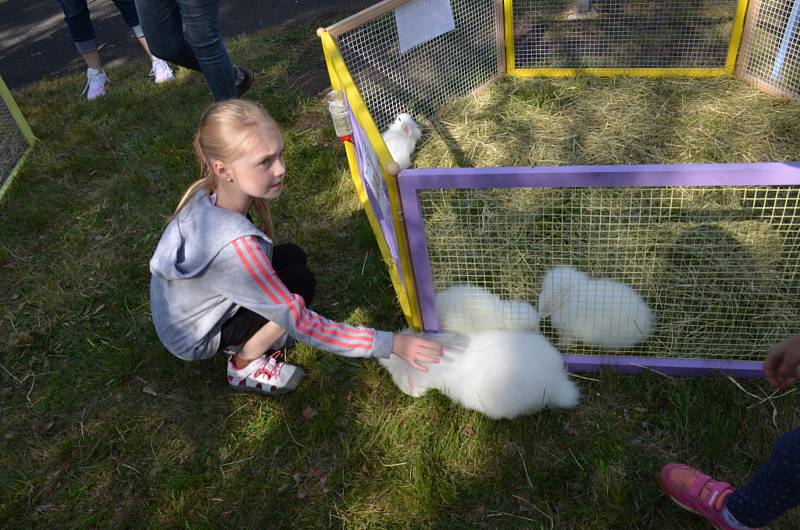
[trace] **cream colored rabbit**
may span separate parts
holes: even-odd
[[[505,300],[483,288],[465,284],[453,286],[437,293],[436,298],[437,313],[439,318],[440,329],[444,331],[473,332],[494,330],[539,332],[539,314],[535,307],[525,301]]]
[[[510,419],[548,407],[571,408],[579,402],[579,388],[568,377],[560,353],[541,335],[533,333],[502,331],[486,331],[472,334],[447,333],[418,335],[443,344],[444,354],[440,363],[426,365],[428,372],[420,372],[396,355],[378,361],[389,371],[395,384],[407,395],[418,398],[431,389],[437,389],[454,401],[468,409],[478,411],[493,419]]]
[[[410,115],[404,113],[397,116],[395,120],[382,135],[385,144],[394,161],[400,166],[400,169],[405,169],[411,166],[411,157],[414,151],[417,142],[421,137],[421,130],[417,124]]]
[[[607,348],[627,348],[640,343],[650,335],[653,325],[653,315],[645,300],[632,288],[622,283],[608,279],[594,279],[570,267],[554,267],[544,275],[539,301],[539,308],[542,318],[550,318],[553,327],[559,335],[559,347],[565,349],[577,342]]]

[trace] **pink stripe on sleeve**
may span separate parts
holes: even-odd
[[[243,245],[255,266],[258,272],[251,267],[244,256],[236,249],[252,277],[270,297],[273,303],[287,305],[298,330],[324,343],[350,349],[371,349],[373,343],[374,331],[369,329],[358,329],[351,326],[330,321],[325,322],[320,316],[307,309],[301,297],[291,293],[280,280],[271,265],[265,254],[253,237],[244,238]]]

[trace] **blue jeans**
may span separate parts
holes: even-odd
[[[91,21],[87,0],[58,0],[61,5],[69,32],[79,52],[83,54],[92,52],[97,49],[94,26]],[[139,21],[134,0],[113,0],[126,22],[131,28],[136,37],[142,37],[143,33]]]
[[[784,512],[800,504],[800,428],[783,434],[775,443],[770,457],[757,471],[748,483],[738,488],[726,501],[726,505],[731,514],[741,523],[752,528],[765,526]]]
[[[153,54],[161,58],[185,67],[202,72],[215,101],[234,98],[236,94],[235,85],[236,79],[234,67],[226,50],[219,23],[219,7],[218,0],[135,0],[144,33]]]

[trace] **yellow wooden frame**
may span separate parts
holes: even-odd
[[[580,75],[599,76],[675,77],[714,77],[734,74],[739,47],[741,43],[748,0],[738,0],[725,66],[718,68],[516,68],[514,60],[513,7],[513,0],[504,0],[504,11],[506,44],[505,48],[506,56],[506,73],[513,76],[522,77],[563,77]]]
[[[28,147],[23,155],[0,187],[0,203],[3,198],[34,145],[37,140],[10,92],[1,75],[0,78],[0,97],[8,109],[16,124],[20,131],[28,142]]]
[[[389,197],[401,264],[404,270],[402,279],[387,245],[379,223],[359,175],[357,158],[352,143],[344,142],[353,184],[375,235],[383,258],[388,265],[391,279],[407,322],[415,329],[421,329],[421,319],[411,261],[399,197],[396,174],[388,170],[394,163],[338,49],[335,37],[348,29],[382,14],[406,2],[408,0],[386,0],[327,29],[320,28],[317,33],[321,40],[327,69],[333,90],[343,90],[351,108],[378,157]],[[600,76],[633,76],[656,77],[676,76],[705,77],[732,75],[735,69],[737,55],[741,43],[748,0],[738,0],[725,66],[721,68],[557,68],[519,69],[514,67],[513,0],[496,0],[502,5],[503,29],[497,41],[502,43],[504,34],[505,74],[522,77],[569,76],[583,75]]]
[[[401,208],[396,176],[386,170],[388,166],[395,164],[384,143],[379,130],[375,124],[355,84],[332,36],[328,31],[321,29],[317,33],[321,40],[328,72],[333,90],[343,90],[356,119],[364,130],[372,147],[378,156],[387,190],[392,211],[392,218],[397,238],[398,250],[404,273],[405,286],[401,278],[387,245],[378,220],[359,175],[358,164],[353,143],[344,142],[353,183],[377,240],[382,256],[389,268],[390,276],[402,310],[409,325],[417,330],[421,329],[421,320],[413,273],[404,225],[400,215]]]

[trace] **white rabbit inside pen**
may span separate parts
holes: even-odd
[[[625,348],[637,345],[651,334],[654,319],[652,312],[647,303],[634,289],[620,282],[608,279],[594,279],[571,267],[560,266],[550,269],[544,276],[539,301],[539,310],[543,319],[549,317],[553,328],[559,335],[559,347],[565,349],[579,342],[592,346],[608,348]]]
[[[394,121],[385,132],[382,133],[382,137],[387,148],[394,161],[399,165],[400,169],[408,169],[411,165],[411,158],[417,142],[421,137],[421,131],[418,125],[409,114],[403,113],[398,115]]]
[[[450,286],[436,294],[436,305],[440,328],[445,331],[472,332],[495,330],[538,332],[540,316],[535,307],[528,302],[516,300],[505,300],[483,288],[467,284]]]
[[[502,331],[486,331],[471,334],[452,333],[430,334],[422,333],[417,335],[444,344],[444,354],[439,364],[426,364],[428,372],[419,371],[397,356],[392,354],[389,359],[379,359],[380,364],[389,372],[395,384],[406,394],[413,397],[420,397],[431,389],[436,389],[466,408],[478,411],[493,419],[510,419],[537,411],[545,407],[571,408],[578,403],[580,393],[576,384],[569,379],[560,353],[541,335],[535,333]]]

